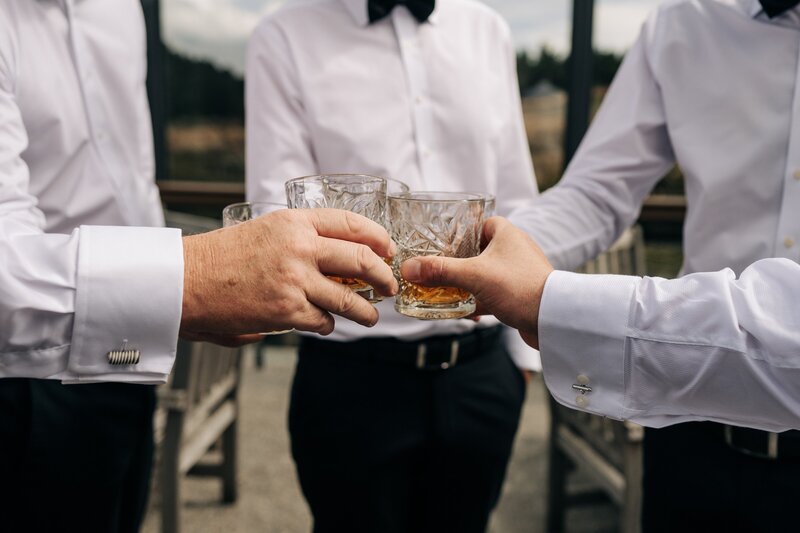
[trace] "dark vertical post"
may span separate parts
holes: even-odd
[[[591,97],[593,58],[592,40],[594,0],[573,0],[572,32],[571,51],[568,66],[568,99],[567,120],[564,144],[565,167],[572,158],[588,126]]]
[[[166,86],[164,56],[165,57],[163,44],[161,38],[160,15],[160,0],[141,0],[147,32],[147,57],[148,63],[147,88],[152,121],[156,171],[156,180],[168,179],[168,172],[167,151],[165,134],[167,117],[166,110]]]

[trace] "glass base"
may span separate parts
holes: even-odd
[[[371,303],[377,303],[383,301],[383,297],[379,294],[371,287],[367,286],[367,287],[360,289],[353,289],[357,294],[365,299]]]
[[[421,320],[438,320],[463,318],[470,315],[475,311],[476,307],[474,300],[470,301],[462,302],[456,305],[431,305],[419,304],[412,306],[404,305],[400,303],[395,303],[395,310],[401,314],[407,316]]]
[[[293,327],[292,329],[280,330],[267,332],[263,332],[259,333],[260,335],[269,336],[279,335],[294,332],[295,330]]]

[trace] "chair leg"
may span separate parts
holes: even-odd
[[[159,475],[161,502],[161,533],[180,533],[180,510],[181,506],[179,462],[180,452],[180,441],[183,413],[169,412],[164,441],[162,447]]]
[[[557,424],[551,424],[550,433],[550,441],[548,473],[548,491],[546,509],[546,532],[551,533],[563,532],[566,512],[566,500],[567,478],[570,468],[570,463],[568,458],[558,447],[556,440]]]
[[[643,467],[642,464],[642,446],[640,442],[626,444],[624,454],[624,470],[626,481],[625,505],[621,509],[620,517],[621,517],[620,531],[623,533],[640,533],[641,529],[642,476]]]
[[[237,499],[237,422],[235,419],[222,435],[223,461],[222,467],[223,495],[223,502],[228,503],[234,503]]]

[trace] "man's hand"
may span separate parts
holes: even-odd
[[[333,332],[334,320],[330,313],[338,314],[366,326],[373,326],[379,318],[375,307],[348,288],[327,278],[324,274],[361,278],[386,297],[395,294],[399,289],[390,269],[381,258],[394,256],[395,247],[385,230],[379,225],[363,217],[346,211],[327,209],[278,211],[242,224],[208,233],[184,238],[185,272],[181,336],[191,340],[205,340],[227,345],[237,345],[260,339],[255,333],[291,329],[316,332],[325,335]]]
[[[462,259],[431,256],[419,257],[405,261],[400,270],[405,280],[430,286],[455,286],[469,291],[475,296],[478,308],[475,314],[493,314],[502,322],[518,330],[525,342],[538,349],[538,317],[540,303],[546,280],[553,269],[540,249],[533,240],[506,220],[499,217],[492,217],[484,223],[483,236],[485,250],[476,258]]]

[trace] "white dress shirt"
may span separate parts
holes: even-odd
[[[250,39],[247,67],[247,191],[249,200],[285,201],[284,182],[292,177],[321,173],[364,173],[401,179],[414,190],[473,191],[497,194],[497,213],[503,215],[536,199],[537,191],[522,118],[514,52],[507,24],[486,6],[471,0],[439,0],[429,20],[421,25],[402,5],[394,9],[389,17],[369,25],[366,0],[317,0],[288,4],[262,22]],[[398,315],[389,299],[378,306],[382,319],[372,330],[338,318],[331,339],[342,341],[368,336],[391,336],[408,340],[466,332],[477,326],[470,320],[421,321]],[[539,355],[530,349],[511,352],[519,366],[537,369]],[[487,319],[483,327],[496,323]]]
[[[154,180],[151,129],[145,86],[146,69],[145,28],[138,0],[0,0],[0,265],[0,378],[21,376],[79,381],[163,382],[170,371],[175,353],[182,301],[183,261],[180,231],[162,228],[163,216]],[[126,344],[128,348],[141,351],[138,365],[111,366],[106,354]]]
[[[684,274],[701,273],[673,281],[606,276],[587,276],[558,272],[548,279],[540,313],[540,342],[546,382],[555,398],[566,405],[651,426],[703,419],[775,430],[800,427],[800,267],[800,145],[800,7],[771,20],[764,15],[757,1],[677,1],[663,3],[645,24],[640,37],[628,53],[588,133],[560,184],[511,218],[538,241],[557,268],[573,268],[609,246],[637,217],[643,200],[662,175],[677,161],[685,177],[688,210],[684,231]],[[593,389],[583,395],[573,384]]]

